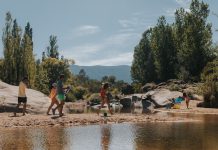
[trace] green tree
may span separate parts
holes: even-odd
[[[8,82],[6,83],[12,84],[13,76],[13,58],[13,44],[12,31],[12,17],[9,11],[8,13],[7,11],[6,15],[5,22],[6,20],[5,27],[3,30],[3,34],[2,38],[3,44],[3,51],[4,55],[3,70],[1,71],[5,71],[1,74],[3,74],[3,81]]]
[[[59,55],[57,41],[57,36],[51,35],[49,38],[49,44],[50,44],[47,48],[47,57],[49,57],[59,59]]]
[[[211,24],[207,23],[207,18],[209,14],[209,10],[208,5],[203,2],[199,2],[198,0],[192,0],[190,7],[190,12],[185,12],[183,8],[180,9],[176,11],[175,16],[176,20],[175,27],[175,34],[178,52],[179,63],[180,67],[183,66],[188,73],[193,77],[199,79],[201,71],[207,63],[207,62],[211,60],[211,49],[212,39]]]
[[[135,47],[134,52],[133,60],[131,68],[131,73],[132,79],[136,82],[140,82],[144,84],[148,82],[153,81],[157,79],[155,63],[154,56],[151,47],[151,33],[152,29],[148,29],[150,30],[145,31],[138,45]]]
[[[28,22],[25,28],[25,30],[21,43],[21,49],[22,59],[21,63],[22,67],[22,76],[28,76],[30,86],[33,87],[34,87],[36,71],[35,58],[34,59],[33,49],[32,32],[32,28],[31,28],[29,23]]]
[[[203,70],[203,73],[201,74],[201,78],[204,83],[203,87],[202,88],[203,93],[204,97],[204,106],[207,107],[218,107],[218,57],[213,61],[208,63]]]
[[[59,78],[60,74],[64,74],[65,75],[65,79],[66,81],[69,77],[70,79],[71,73],[69,69],[69,65],[68,62],[63,60],[59,60],[55,58],[46,58],[41,64],[44,71],[46,71],[47,77],[48,77],[48,81],[51,83],[56,82]]]
[[[163,16],[159,18],[158,21],[157,25],[153,28],[152,32],[151,41],[151,46],[154,53],[155,61],[155,65],[157,69],[157,71],[158,77],[160,81],[165,81],[169,79],[174,78],[176,77],[175,72],[176,72],[177,58],[177,52],[175,46],[173,32],[172,27],[168,24],[167,24],[164,16]]]

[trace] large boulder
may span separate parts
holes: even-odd
[[[144,91],[144,93],[149,91],[152,90],[153,90],[158,86],[154,83],[146,83],[141,89],[143,93]]]
[[[15,109],[16,104],[17,106],[18,90],[18,86],[15,86],[7,84],[1,81],[0,82],[0,112],[6,111],[11,112],[13,112]],[[27,110],[28,112],[37,113],[45,113],[50,103],[50,99],[44,94],[38,91],[32,89],[28,89],[26,90],[27,100]]]
[[[120,99],[120,104],[124,105],[123,106],[123,108],[130,108],[132,105],[132,96],[127,96],[125,97]]]
[[[145,98],[149,95],[151,95],[151,100],[157,108],[158,107],[162,107],[168,104],[172,98],[176,98],[183,95],[181,94],[183,93],[176,91],[171,91],[167,89],[155,89],[157,90],[147,92],[142,99],[147,99]]]

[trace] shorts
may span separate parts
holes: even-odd
[[[27,97],[18,97],[18,103],[27,103]]]
[[[64,101],[65,99],[65,95],[63,94],[57,94],[57,99],[60,101]]]

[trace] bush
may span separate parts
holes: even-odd
[[[202,74],[201,77],[204,82],[204,85],[202,86],[202,90],[204,97],[204,103],[205,107],[214,107],[218,108],[218,58],[216,58],[213,62],[209,62],[204,69]]]
[[[83,96],[87,93],[87,89],[84,88],[80,86],[76,87],[75,87],[73,91],[74,95],[77,100],[82,99],[83,99]]]

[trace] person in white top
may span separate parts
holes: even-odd
[[[14,116],[16,116],[17,111],[18,113],[19,107],[21,104],[22,102],[23,104],[23,115],[25,115],[26,111],[26,102],[27,104],[26,90],[28,83],[28,78],[26,77],[24,77],[22,81],[19,83],[18,98],[18,103],[16,107],[16,109],[14,113]]]

